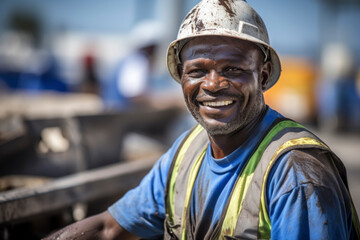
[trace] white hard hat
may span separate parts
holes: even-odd
[[[270,59],[272,66],[272,70],[266,90],[272,87],[277,81],[280,75],[281,70],[281,66],[279,58],[276,52],[269,44],[269,40],[267,30],[263,21],[256,11],[243,0],[203,0],[191,10],[185,18],[179,30],[177,39],[169,45],[167,53],[167,66],[171,75],[176,81],[180,82],[181,77],[178,72],[177,65],[180,64],[179,54],[183,46],[192,38],[200,36],[225,36],[249,41],[255,43],[262,50],[265,55],[265,60]]]
[[[129,38],[130,44],[133,48],[138,49],[152,45],[159,45],[163,39],[165,35],[164,27],[163,24],[156,20],[145,20],[138,23],[131,32]]]

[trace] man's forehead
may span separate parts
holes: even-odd
[[[192,56],[201,55],[207,55],[210,57],[215,54],[222,54],[221,50],[227,51],[227,55],[246,55],[252,52],[257,50],[261,53],[259,49],[255,44],[248,41],[238,39],[234,38],[217,36],[211,36],[207,37],[203,36],[201,37],[197,37],[187,41],[182,47],[180,54],[181,59],[186,59]]]

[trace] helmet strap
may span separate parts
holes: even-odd
[[[264,45],[256,43],[255,43],[261,50],[263,52],[264,56],[264,61],[265,63],[268,59],[269,55],[268,47],[265,48]]]

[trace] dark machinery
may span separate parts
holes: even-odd
[[[168,144],[167,137],[167,131],[181,113],[178,109],[156,110],[137,109],[127,111],[58,118],[39,118],[35,119],[13,118],[1,122],[3,129],[0,140],[0,239],[39,239],[53,231],[84,217],[101,212],[128,190],[136,186]],[[135,133],[153,142],[142,156],[137,149],[146,149],[143,142],[135,140],[130,143],[135,153],[130,161],[129,153],[124,148],[124,143],[129,135]]]

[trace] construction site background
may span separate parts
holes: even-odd
[[[177,136],[195,123],[185,108],[181,89],[178,83],[172,80],[166,69],[165,55],[168,44],[175,39],[181,21],[198,0],[111,0],[107,1],[85,0],[71,1],[51,0],[0,0],[0,208],[12,202],[14,208],[0,214],[0,239],[20,239],[19,229],[30,239],[36,239],[63,225],[101,211],[128,188],[136,184],[151,162],[136,170],[139,166],[126,165],[130,172],[135,171],[131,178],[124,174],[121,166],[110,169],[105,167],[147,158],[156,159],[174,140]],[[258,0],[248,2],[262,17],[267,26],[271,44],[281,57],[282,71],[280,79],[274,87],[265,93],[266,103],[286,116],[302,123],[318,134],[342,159],[347,167],[350,187],[356,207],[360,212],[360,161],[359,157],[360,137],[360,39],[360,2],[356,0],[307,0],[291,2],[284,0]],[[105,187],[114,181],[126,185],[116,194]],[[47,206],[54,196],[61,196],[62,204]],[[64,177],[69,177],[74,185],[69,184]],[[13,210],[21,206],[24,210]],[[73,174],[81,174],[81,179]],[[103,198],[96,197],[103,194]]]

